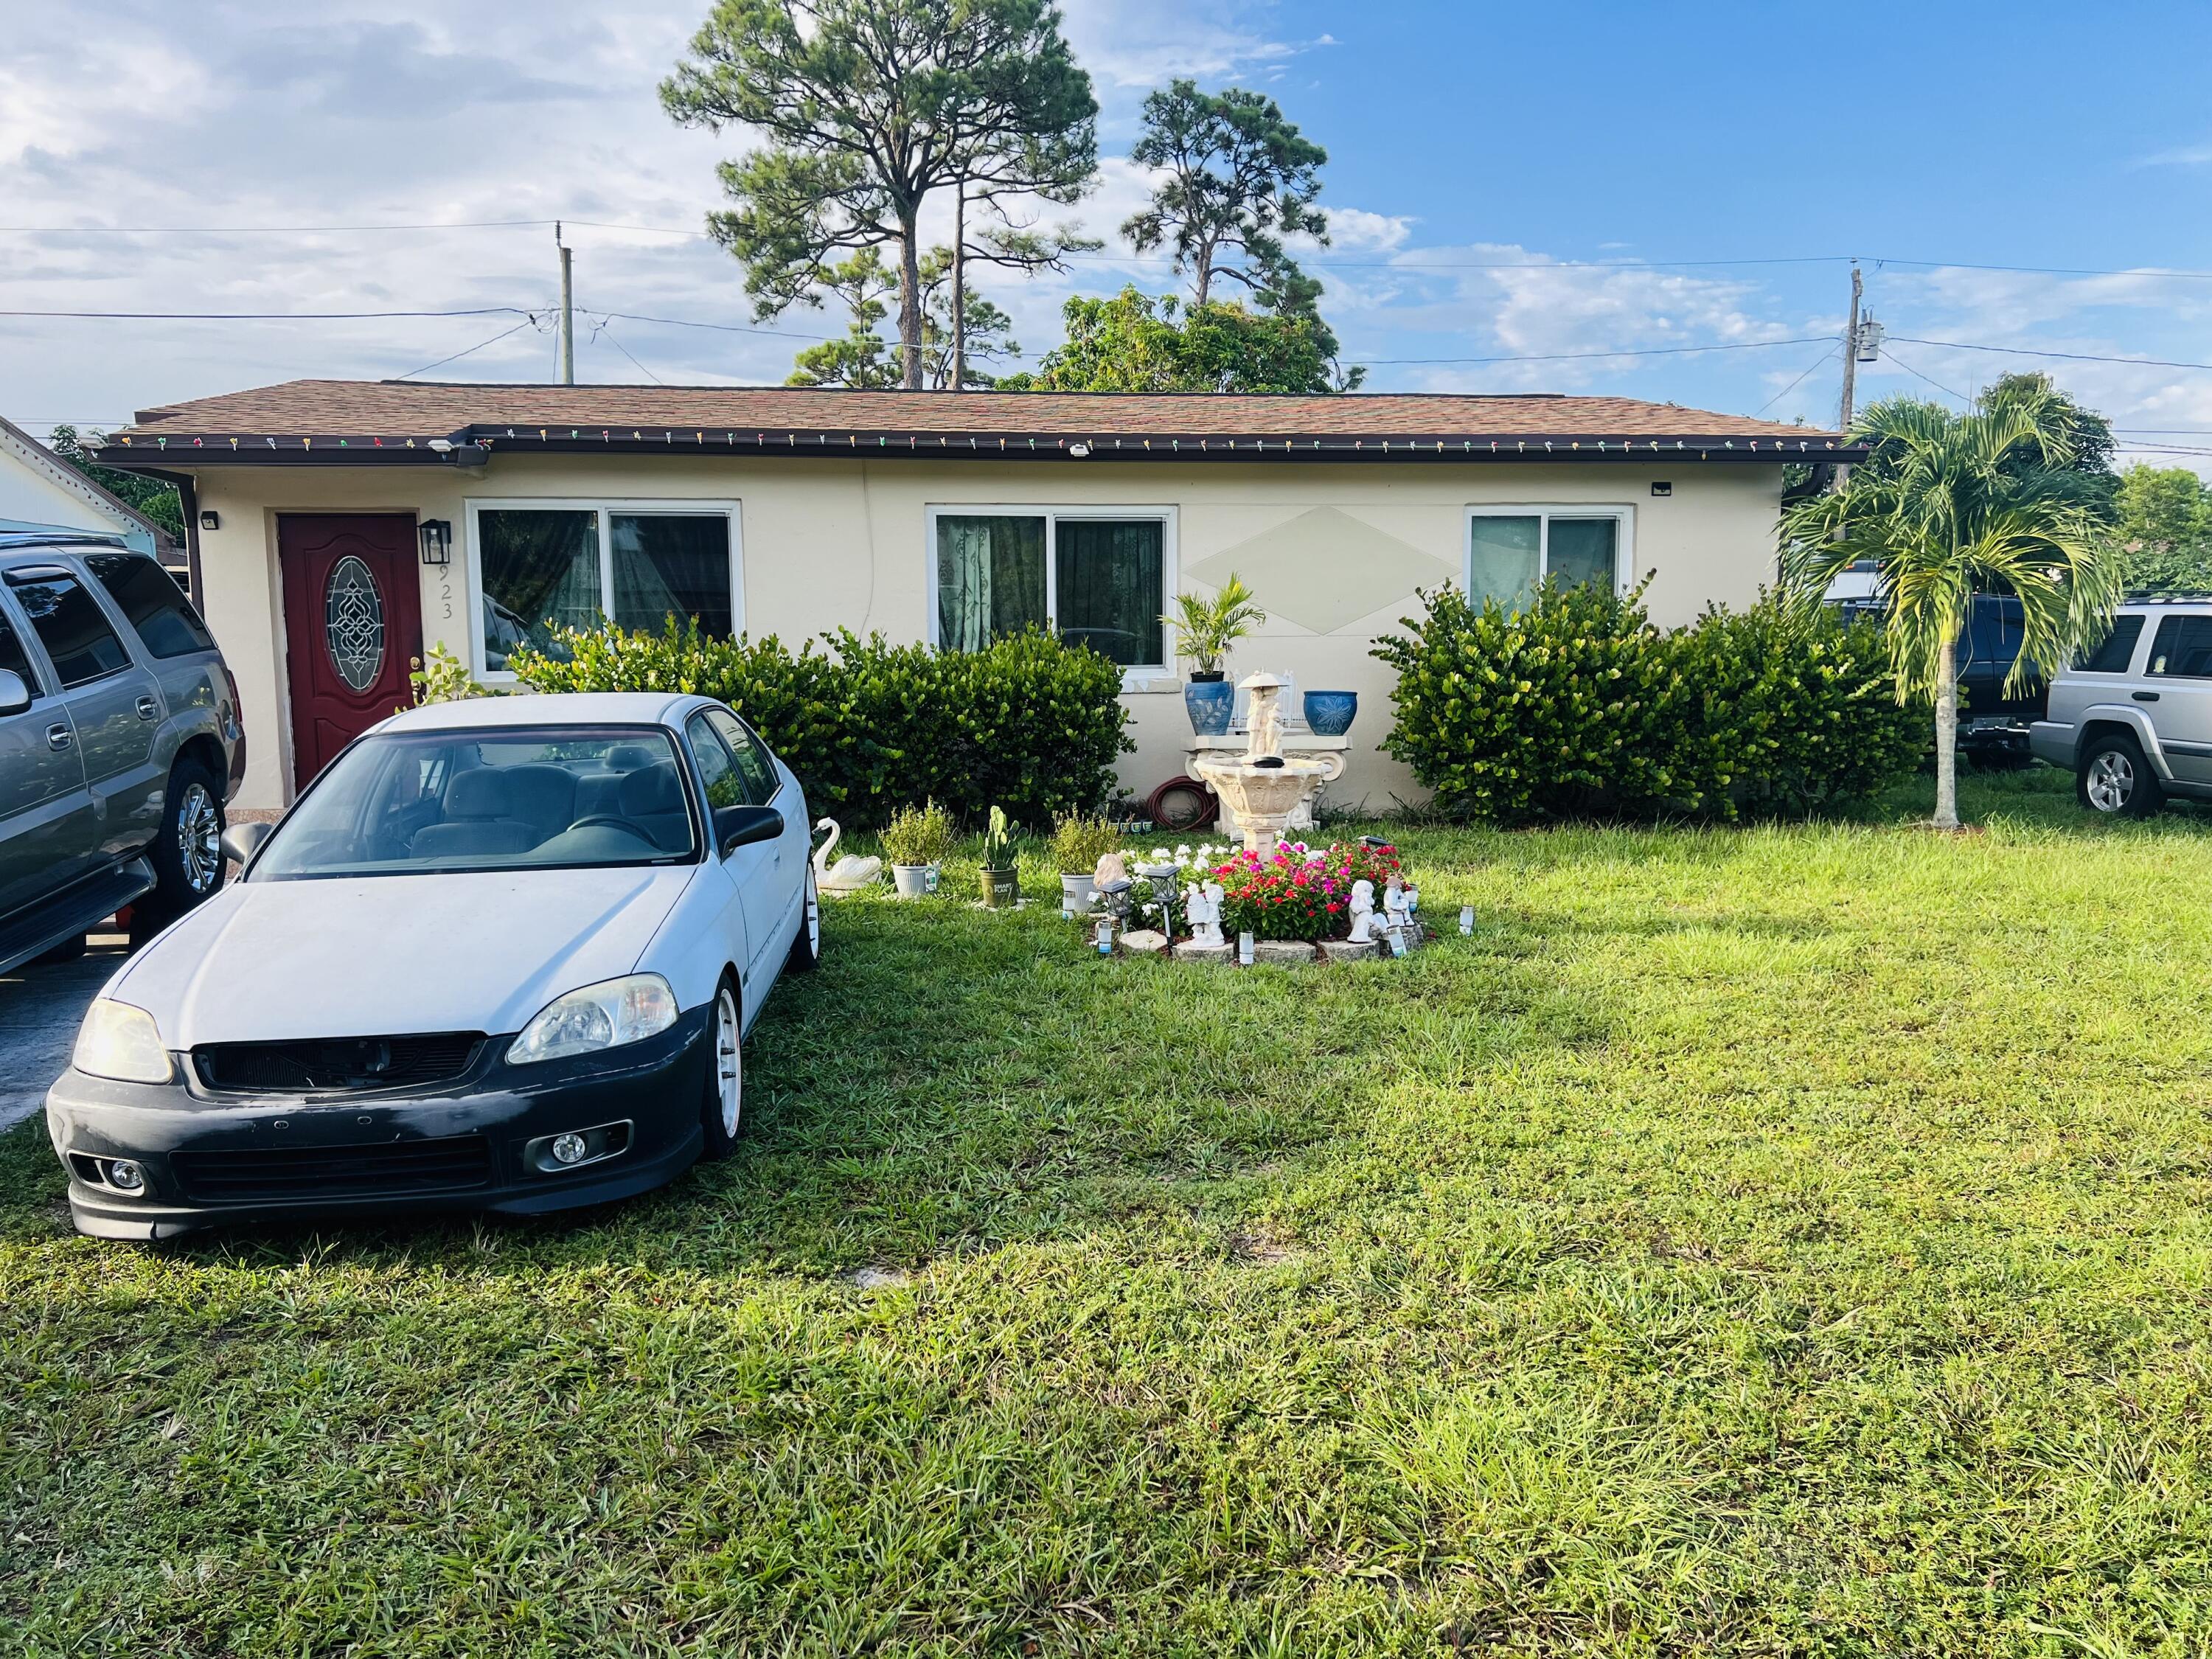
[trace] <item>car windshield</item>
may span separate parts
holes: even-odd
[[[676,750],[668,733],[656,727],[529,728],[374,734],[347,749],[284,821],[254,865],[254,880],[683,863],[696,855],[696,832]]]

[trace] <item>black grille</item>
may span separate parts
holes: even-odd
[[[191,1051],[201,1081],[209,1088],[242,1092],[329,1092],[429,1085],[459,1077],[469,1069],[483,1039],[482,1033],[435,1034],[206,1045]]]
[[[482,1134],[357,1145],[265,1149],[181,1150],[170,1154],[171,1167],[190,1200],[213,1203],[331,1197],[397,1197],[470,1188],[489,1184],[491,1170],[490,1143]]]

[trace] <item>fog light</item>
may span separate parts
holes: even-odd
[[[551,1143],[550,1152],[555,1160],[562,1164],[574,1164],[585,1159],[588,1149],[585,1138],[579,1133],[569,1133],[557,1135]]]
[[[105,1172],[107,1183],[120,1192],[135,1194],[143,1192],[146,1183],[145,1175],[142,1166],[135,1161],[128,1159],[112,1159],[107,1161]]]

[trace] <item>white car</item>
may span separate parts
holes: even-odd
[[[698,1158],[726,1155],[743,1125],[742,1042],[781,971],[811,969],[822,946],[803,792],[795,776],[730,709],[705,697],[665,694],[586,694],[447,702],[398,714],[348,746],[276,825],[239,825],[225,838],[244,875],[152,941],[109,981],[85,1018],[70,1068],[49,1091],[46,1118],[79,1230],[98,1237],[152,1240],[212,1223],[459,1207],[535,1213],[620,1198],[663,1184]]]

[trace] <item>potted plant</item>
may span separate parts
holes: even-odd
[[[1088,915],[1096,899],[1095,874],[1099,858],[1117,848],[1121,838],[1114,824],[1104,818],[1074,815],[1059,819],[1052,838],[1051,851],[1062,883],[1064,913],[1075,917]]]
[[[907,807],[894,814],[880,836],[884,854],[892,866],[896,891],[901,898],[915,897],[935,891],[942,866],[955,844],[955,830],[951,813],[931,799],[920,808]]]
[[[1212,598],[1185,592],[1176,596],[1176,611],[1160,618],[1176,631],[1178,654],[1191,659],[1194,665],[1185,689],[1186,705],[1194,732],[1201,737],[1226,733],[1234,708],[1234,688],[1226,682],[1223,664],[1229,648],[1267,617],[1256,605],[1253,592],[1233,571]]]
[[[1018,875],[1010,826],[1002,808],[994,805],[990,811],[988,828],[982,843],[981,884],[983,902],[991,908],[1009,908],[1018,902]]]

